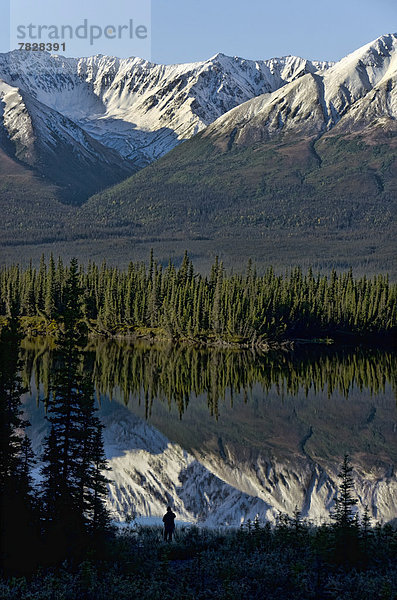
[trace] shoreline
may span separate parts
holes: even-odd
[[[251,338],[235,336],[224,336],[205,332],[194,335],[172,335],[161,328],[135,327],[121,325],[111,331],[99,329],[96,322],[80,321],[82,333],[90,339],[99,339],[121,341],[132,343],[144,342],[151,345],[162,344],[214,349],[222,349],[249,350],[265,352],[275,351],[284,352],[289,352],[305,346],[329,347],[354,346],[362,346],[382,349],[397,350],[396,341],[392,332],[380,334],[359,334],[349,332],[337,331],[327,335],[323,333],[315,337],[295,337],[266,338],[255,335]],[[21,317],[20,322],[21,333],[24,338],[47,337],[56,340],[61,330],[59,323],[54,320],[49,321],[41,317]],[[3,316],[0,320],[0,329],[6,324],[7,319]]]

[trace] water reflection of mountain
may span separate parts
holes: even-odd
[[[258,511],[270,519],[280,510],[292,513],[296,505],[314,520],[325,517],[332,504],[340,461],[345,451],[351,454],[355,470],[356,485],[361,508],[367,503],[374,518],[389,520],[397,516],[397,483],[393,468],[397,461],[396,428],[396,355],[390,352],[362,349],[328,349],[320,352],[306,349],[298,353],[258,354],[225,350],[206,350],[168,346],[160,347],[95,340],[85,351],[82,367],[92,372],[102,404],[101,415],[107,428],[106,439],[115,479],[111,497],[116,512],[134,505],[141,514],[156,515],[168,499],[178,506],[185,519],[237,523],[241,515],[254,517]],[[47,340],[24,342],[24,377],[29,380],[33,373],[43,392],[50,387],[52,364],[57,359]]]
[[[397,398],[397,353],[380,350],[361,348],[339,348],[304,349],[292,352],[273,352],[265,353],[236,350],[218,350],[170,345],[154,346],[147,343],[136,343],[132,345],[124,341],[106,341],[98,337],[85,348],[83,369],[92,373],[98,393],[112,396],[116,388],[126,404],[132,398],[139,398],[144,401],[148,417],[155,399],[166,401],[169,405],[176,404],[181,415],[185,412],[191,396],[206,395],[211,414],[218,416],[218,403],[228,397],[232,403],[235,394],[243,392],[248,399],[254,385],[259,384],[264,393],[272,391],[281,397],[294,396],[302,392],[325,392],[329,398],[336,393],[348,399],[353,389],[366,390],[372,394],[385,391],[387,384],[392,386],[393,393]],[[53,361],[57,359],[53,351],[53,343],[50,339],[36,338],[23,342],[25,380],[30,380],[32,370],[48,391]]]

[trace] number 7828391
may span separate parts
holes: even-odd
[[[66,42],[61,43],[55,42],[54,43],[50,42],[35,43],[25,42],[19,42],[19,50],[34,51],[57,51],[61,50],[66,51]]]

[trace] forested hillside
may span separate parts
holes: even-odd
[[[33,75],[24,72],[15,57],[3,56],[0,77],[4,77],[1,92],[6,107],[0,137],[4,152],[0,166],[0,203],[7,218],[0,223],[1,257],[3,264],[33,260],[37,265],[42,252],[48,248],[64,256],[106,258],[110,263],[126,266],[131,256],[142,259],[152,246],[163,262],[171,256],[181,260],[185,247],[194,255],[199,269],[203,272],[217,254],[239,271],[252,255],[260,266],[316,265],[325,272],[352,267],[363,274],[388,273],[395,280],[395,220],[397,189],[396,68],[397,36],[390,34],[379,37],[336,63],[312,63],[291,57],[256,63],[218,55],[203,63],[165,67],[149,65],[138,59],[124,61],[107,57],[64,61],[36,55],[32,60]],[[32,123],[41,125],[22,143],[19,139],[25,103]],[[18,78],[21,88],[29,90],[26,102],[14,86]],[[67,197],[82,206],[65,206],[58,201]],[[55,100],[65,112],[65,120],[53,109]],[[16,97],[20,98],[18,115],[11,110]],[[74,188],[88,187],[81,196]],[[29,93],[36,97],[30,108]],[[103,189],[113,181],[122,183]]]

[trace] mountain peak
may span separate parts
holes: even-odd
[[[213,61],[220,60],[224,58],[229,58],[227,59],[233,58],[221,52],[218,52],[212,56],[207,60],[209,61]]]
[[[387,34],[369,43],[335,64],[324,61],[312,61],[292,55],[264,60],[250,60],[218,52],[206,61],[174,65],[158,65],[137,57],[119,58],[100,54],[84,58],[69,58],[42,52],[22,53],[18,51],[0,55],[0,78],[14,89],[19,88],[24,98],[28,95],[39,103],[37,110],[44,115],[38,120],[42,124],[43,140],[50,130],[45,124],[44,113],[64,117],[64,123],[69,132],[68,143],[73,139],[77,130],[82,138],[87,135],[91,146],[93,140],[131,162],[135,169],[142,168],[171,150],[181,141],[190,138],[213,123],[212,129],[227,129],[229,123],[250,129],[249,122],[255,123],[255,136],[259,137],[265,132],[274,136],[293,130],[320,133],[332,129],[354,103],[362,98],[386,77],[395,72],[397,39],[396,34]],[[233,138],[235,143],[252,136],[241,136],[239,131]],[[16,128],[24,126],[22,122],[14,124]],[[25,118],[21,109],[20,119]],[[68,134],[62,129],[62,137]]]

